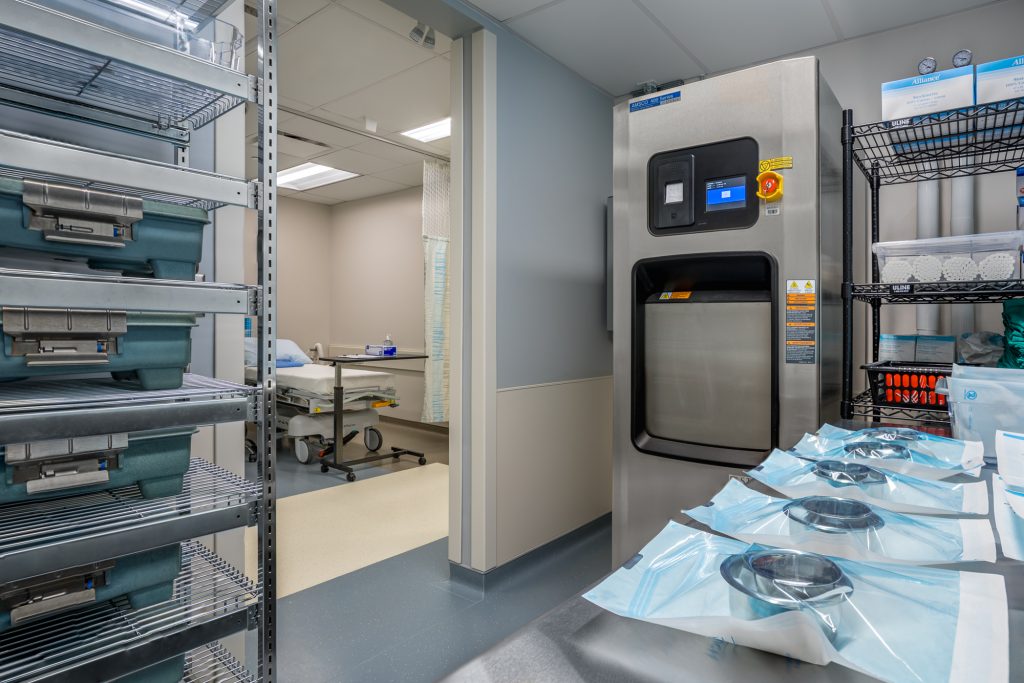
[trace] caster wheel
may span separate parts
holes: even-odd
[[[315,456],[314,454],[318,451],[309,439],[296,439],[294,443],[294,454],[297,460],[302,464],[309,464]]]
[[[383,444],[383,437],[377,428],[373,427],[367,427],[364,431],[364,444],[367,450],[374,452],[379,451]]]
[[[328,473],[330,469],[326,464],[322,464],[320,469],[322,473]]]
[[[427,459],[424,457],[420,457],[418,461],[421,466],[426,464],[427,463]]]
[[[255,441],[251,439],[245,439],[245,451],[248,462],[257,462],[257,445]]]
[[[356,481],[356,477],[357,478],[355,474],[350,472],[351,473],[347,473],[346,477],[347,481],[352,482]]]

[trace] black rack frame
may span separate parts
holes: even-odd
[[[998,302],[1024,297],[1024,280],[881,284],[877,257],[871,253],[871,283],[855,284],[853,274],[853,181],[855,165],[866,176],[870,201],[870,233],[872,246],[880,240],[879,200],[881,186],[1010,171],[1024,165],[1024,98],[899,120],[854,125],[852,109],[844,110],[842,125],[843,165],[843,264],[843,357],[841,415],[845,420],[860,417],[949,425],[949,412],[873,404],[869,391],[853,395],[853,301],[863,301],[871,307],[872,362],[878,362],[882,304],[942,303],[965,304]]]

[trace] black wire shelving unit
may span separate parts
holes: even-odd
[[[853,282],[853,183],[855,166],[865,175],[869,190],[871,243],[880,241],[880,191],[883,186],[1010,171],[1024,165],[1024,97],[900,120],[854,125],[853,110],[844,110],[842,129],[843,155],[843,363],[841,415],[848,420],[855,417],[938,425],[950,423],[947,411],[879,405],[873,402],[869,391],[853,394],[853,310],[856,300],[871,306],[872,360],[878,362],[882,304],[960,304],[993,303],[1024,297],[1023,280],[913,283],[881,283],[877,257],[872,254],[871,283]]]

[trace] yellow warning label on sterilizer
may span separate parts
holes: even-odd
[[[781,156],[760,161],[758,168],[759,172],[771,171],[783,169],[793,168],[793,156]]]

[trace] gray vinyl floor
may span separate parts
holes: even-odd
[[[432,683],[513,633],[522,626],[600,579],[610,570],[611,523],[600,523],[544,550],[538,557],[520,561],[499,586],[481,594],[450,583],[448,578],[447,539],[436,541],[288,596],[278,602],[278,681],[311,683]],[[299,464],[283,449],[278,468],[278,488],[284,496],[347,484],[343,475],[327,474]],[[431,462],[447,462],[445,436],[387,423],[381,427],[386,442],[426,452]],[[360,479],[418,466],[412,461],[363,468],[359,472]],[[255,640],[250,632],[249,661],[254,666]],[[324,533],[345,533],[324,520]]]

